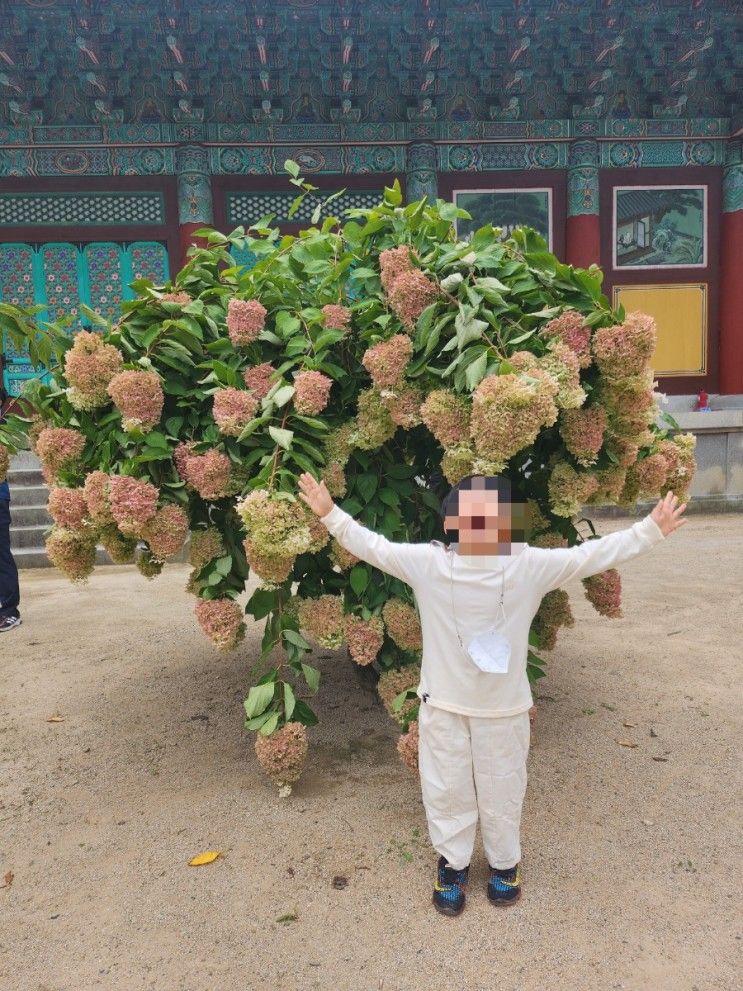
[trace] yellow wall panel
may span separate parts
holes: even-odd
[[[707,285],[698,283],[683,285],[638,285],[613,287],[613,306],[623,305],[627,313],[638,311],[654,316],[657,326],[657,347],[651,362],[655,374],[668,376],[707,374]]]

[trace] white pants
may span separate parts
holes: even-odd
[[[451,867],[460,870],[470,864],[479,814],[484,849],[490,866],[501,869],[512,867],[521,860],[520,822],[527,781],[526,761],[530,742],[530,723],[528,711],[507,717],[483,718],[460,715],[421,702],[419,709],[419,766],[422,794],[431,842],[438,853],[444,856]]]

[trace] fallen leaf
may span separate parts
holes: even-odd
[[[11,887],[14,877],[13,871],[7,871],[3,878],[4,884],[0,886],[1,887]]]
[[[639,747],[636,742],[629,740],[617,740],[618,744],[626,747],[633,748]]]
[[[287,922],[296,921],[298,917],[296,910],[295,911],[286,913],[278,917],[275,921],[278,922]]]
[[[56,723],[65,721],[65,717],[59,716],[58,715],[54,716],[48,717],[46,721]]]
[[[337,889],[342,889],[346,887],[348,883],[348,878],[344,876],[334,876],[332,883],[332,886]]]
[[[636,723],[625,721],[624,723],[623,721],[623,726],[627,728],[634,728],[638,725]]]
[[[655,761],[663,762],[667,762],[668,758],[667,757],[659,756],[654,756],[651,758]]]
[[[221,856],[221,851],[207,851],[192,858],[189,862],[189,866],[199,866],[211,863]]]

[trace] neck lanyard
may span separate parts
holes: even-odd
[[[450,550],[450,585],[452,612],[456,634],[462,649],[466,649],[460,634],[456,618],[456,610],[454,602],[453,564],[455,551]],[[505,619],[504,599],[505,577],[505,565],[501,572],[501,590],[499,602],[499,609]]]

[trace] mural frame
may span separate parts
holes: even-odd
[[[623,272],[630,271],[666,271],[678,269],[695,269],[702,270],[707,268],[709,256],[709,192],[707,184],[690,184],[686,183],[664,184],[649,184],[639,187],[635,185],[614,185],[612,192],[612,267]],[[643,265],[622,264],[618,263],[617,249],[618,222],[617,218],[619,193],[633,191],[670,191],[672,190],[701,190],[703,194],[702,213],[702,237],[703,249],[701,262],[648,264]]]
[[[452,201],[456,202],[454,198],[459,194],[483,194],[490,193],[494,194],[541,193],[547,193],[548,229],[547,243],[549,251],[553,250],[555,224],[554,219],[554,192],[553,187],[548,185],[527,187],[522,185],[521,187],[473,188],[462,189],[454,188],[451,193]],[[460,237],[458,224],[455,220],[458,238]]]

